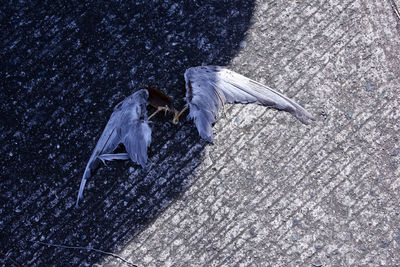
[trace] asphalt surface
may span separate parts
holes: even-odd
[[[6,266],[76,266],[80,265],[127,266],[121,259],[92,250],[49,246],[37,242],[97,249],[114,253],[139,266],[393,266],[400,262],[400,146],[399,142],[400,20],[392,9],[393,1],[154,1],[80,3],[45,1],[39,4],[21,1],[3,4],[0,8],[1,42],[0,141],[1,177],[0,240],[0,263]],[[229,105],[226,118],[221,113],[214,127],[214,144],[209,144],[199,138],[193,123],[186,119],[176,127],[160,114],[152,124],[153,138],[146,170],[130,162],[116,162],[100,168],[86,186],[84,201],[78,210],[74,205],[84,167],[115,105],[134,91],[144,86],[153,86],[170,95],[177,108],[183,107],[184,86],[183,75],[186,68],[204,64],[222,65],[272,87],[297,101],[318,119],[307,127],[288,114],[253,105]]]

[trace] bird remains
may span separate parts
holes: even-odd
[[[200,66],[187,69],[184,75],[185,81],[187,105],[179,112],[171,107],[171,101],[168,96],[155,89],[149,87],[139,90],[117,104],[87,164],[82,178],[76,203],[76,208],[83,197],[83,191],[86,183],[100,163],[111,160],[131,160],[144,168],[148,159],[147,150],[151,142],[151,129],[148,122],[154,116],[161,111],[173,113],[173,123],[177,124],[181,115],[189,108],[189,118],[193,119],[200,136],[209,142],[213,142],[212,125],[215,121],[218,112],[222,105],[225,113],[225,103],[253,103],[283,111],[289,112],[303,123],[308,124],[314,117],[309,112],[289,98],[270,88],[221,66]],[[127,153],[113,153],[120,144],[124,145]],[[157,110],[148,117],[146,108],[149,104]]]

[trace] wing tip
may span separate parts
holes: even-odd
[[[88,169],[85,169],[84,175],[83,175],[79,189],[79,190],[75,206],[75,208],[79,208],[79,201],[83,199],[83,193],[87,180],[90,176],[90,169],[86,168]]]
[[[300,112],[296,112],[295,117],[303,123],[303,124],[308,125],[312,122],[310,121],[316,121],[316,118],[310,113],[307,110],[303,109],[304,110],[300,110]]]
[[[76,200],[75,207],[77,210],[79,207],[79,202],[83,197],[83,195],[79,195],[78,193],[78,196]]]

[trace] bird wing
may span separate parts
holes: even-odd
[[[146,164],[148,158],[147,153],[147,149],[151,142],[151,129],[148,124],[147,119],[146,105],[140,105],[132,104],[127,106],[122,115],[121,123],[118,129],[118,133],[120,137],[122,143],[125,147],[130,159],[136,163],[140,164],[144,168]]]
[[[95,147],[87,164],[82,178],[76,203],[76,207],[78,207],[79,200],[83,198],[83,191],[87,180],[91,177],[92,173],[98,166],[101,160],[112,160],[110,155],[121,143],[125,145],[130,159],[139,164],[144,166],[147,160],[147,148],[150,144],[151,140],[151,130],[147,122],[147,112],[146,110],[148,94],[148,90],[139,90],[116,105],[112,114]],[[134,127],[127,127],[127,125],[131,125],[134,124]],[[106,154],[108,156],[100,157],[99,156]],[[112,159],[122,158],[117,156]],[[132,137],[128,137],[131,133]]]
[[[215,117],[220,107],[226,103],[253,103],[289,112],[303,123],[308,124],[309,120],[314,120],[314,117],[306,110],[294,101],[270,88],[246,77],[220,66],[200,66],[187,69],[184,75],[186,84],[186,99],[190,110],[189,117],[193,119],[201,137],[206,140],[212,142],[212,125],[215,121]]]

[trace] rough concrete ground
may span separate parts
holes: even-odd
[[[12,265],[14,261],[22,265],[83,265],[126,266],[121,261],[92,251],[50,247],[28,241],[92,247],[116,253],[140,266],[394,266],[400,262],[399,126],[400,22],[392,10],[390,1],[329,1],[322,1],[233,1],[210,3],[202,7],[202,1],[176,3],[139,1],[134,4],[36,5],[11,3],[1,8],[2,42],[2,101],[1,146],[2,167],[0,223],[2,265]],[[306,127],[288,115],[253,105],[229,105],[227,118],[221,116],[214,127],[214,146],[201,141],[189,120],[176,127],[162,122],[162,115],[153,125],[154,140],[150,152],[149,166],[145,171],[131,163],[117,163],[99,169],[85,191],[85,201],[79,210],[74,209],[74,202],[85,164],[115,104],[140,86],[151,85],[160,88],[172,96],[180,107],[184,93],[182,75],[186,67],[204,63],[227,65],[234,70],[275,88],[299,102],[316,116],[317,121]]]

